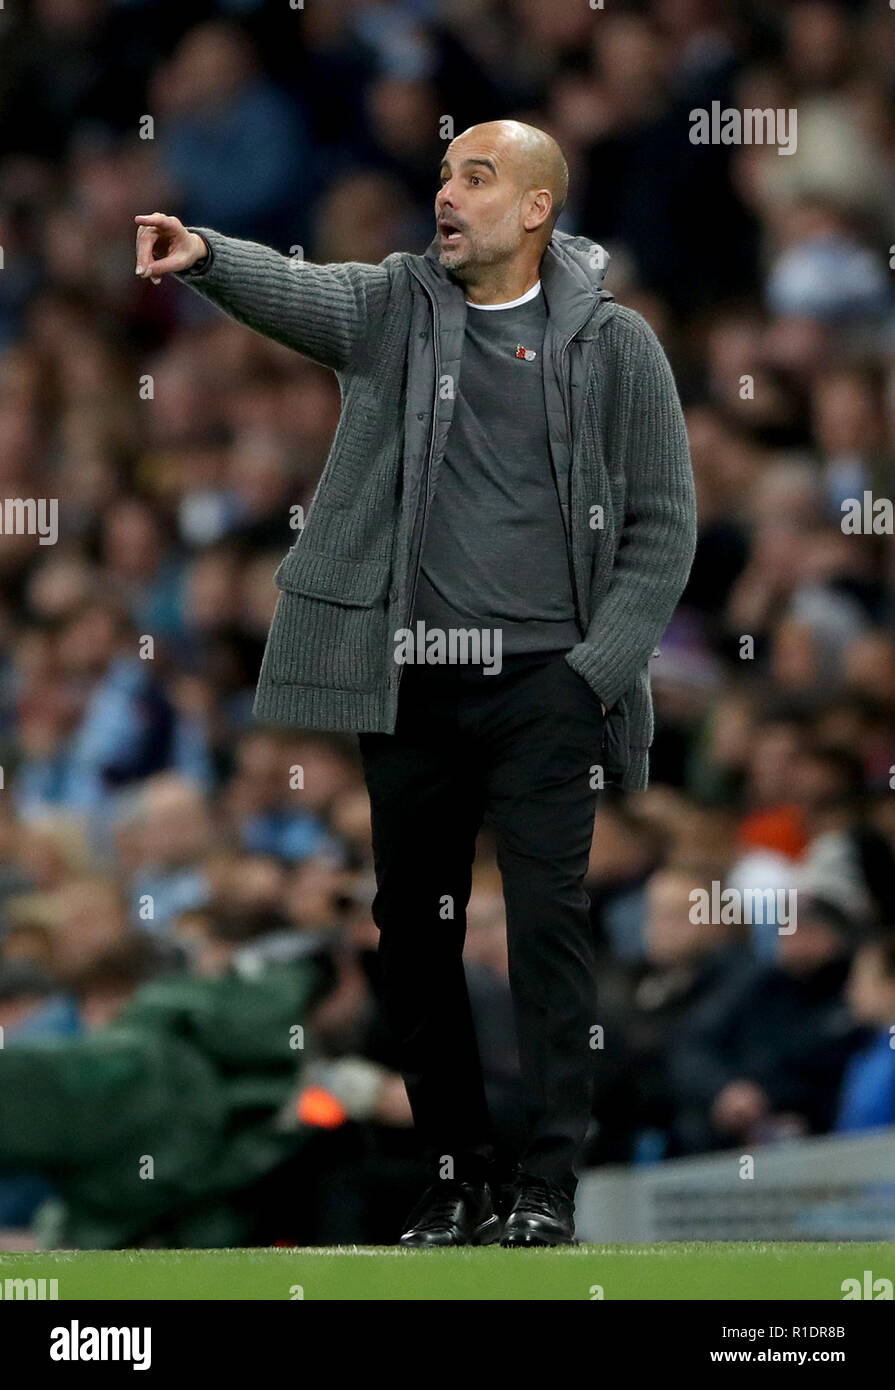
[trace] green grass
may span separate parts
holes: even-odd
[[[389,1247],[51,1252],[0,1255],[0,1278],[57,1278],[59,1299],[246,1300],[286,1300],[297,1296],[293,1286],[300,1285],[306,1300],[589,1300],[599,1284],[606,1300],[841,1300],[843,1279],[863,1279],[864,1271],[895,1281],[895,1243],[802,1243],[690,1242],[652,1245],[583,1245],[577,1248],[509,1251],[496,1248],[414,1252]]]

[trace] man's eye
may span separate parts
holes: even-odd
[[[473,175],[475,176],[471,176],[470,182],[474,184],[482,183],[481,176]]]

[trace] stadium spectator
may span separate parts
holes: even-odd
[[[837,1132],[850,1132],[895,1124],[895,937],[890,934],[866,944],[856,954],[847,984],[847,996],[853,1013],[869,1034],[864,1044],[849,1061],[843,1079],[834,1127]]]
[[[751,962],[720,979],[715,989],[694,1009],[669,1052],[668,1066],[675,1116],[673,1125],[679,1152],[695,1152],[786,1135],[823,1133],[832,1126],[839,1083],[857,1040],[856,1029],[848,1017],[844,994],[851,944],[849,921],[837,908],[818,900],[800,902],[796,930],[780,933],[776,960],[770,964]]]

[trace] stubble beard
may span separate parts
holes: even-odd
[[[441,266],[461,283],[466,285],[474,283],[484,269],[512,259],[518,248],[518,230],[512,210],[503,221],[495,226],[488,240],[484,243],[475,241],[467,230],[465,234],[467,239],[467,249],[454,259],[443,251],[438,254]]]

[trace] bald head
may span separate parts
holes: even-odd
[[[436,198],[436,216],[441,237],[440,258],[443,266],[467,284],[495,272],[485,269],[510,262],[529,271],[539,262],[568,194],[568,168],[561,150],[550,134],[515,120],[500,120],[472,126],[455,138],[446,149],[441,171],[441,188]]]
[[[500,147],[502,155],[515,177],[520,194],[544,189],[549,192],[551,199],[551,211],[547,221],[551,231],[566,202],[569,178],[567,163],[557,142],[547,133],[533,126],[513,120],[499,120],[471,127],[460,136],[454,145],[468,136],[474,139],[491,139]]]

